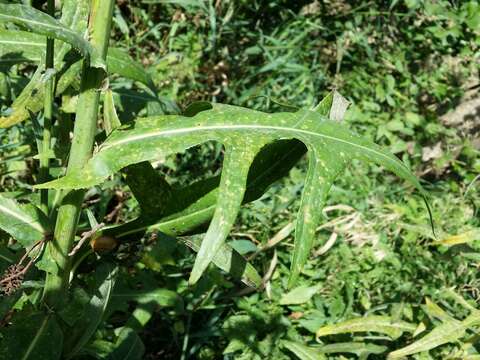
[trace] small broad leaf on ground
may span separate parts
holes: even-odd
[[[310,286],[302,285],[295,288],[290,291],[282,296],[279,302],[282,305],[287,305],[302,304],[307,302],[321,289],[322,285]]]
[[[120,290],[113,293],[112,298],[120,299],[120,301],[135,301],[141,304],[155,303],[158,306],[163,308],[166,307],[171,307],[178,306],[183,307],[183,301],[181,297],[175,292],[171,290],[160,288],[155,288],[155,289],[140,291],[124,291]]]

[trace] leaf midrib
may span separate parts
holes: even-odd
[[[23,17],[8,15],[2,14],[1,13],[0,18],[13,19],[18,21],[19,19],[22,23],[26,23],[39,25],[50,28],[55,30],[59,30],[70,34],[76,37],[78,37],[78,35],[73,32],[69,29],[63,26],[55,25],[44,22],[37,21],[30,19],[28,19]]]
[[[45,45],[46,44],[36,42],[26,41],[14,41],[4,40],[0,40],[0,44],[8,44],[23,45],[27,45],[40,47],[44,47]]]
[[[306,130],[279,126],[253,125],[232,125],[224,126],[216,125],[212,126],[193,127],[158,131],[146,134],[133,136],[106,144],[100,147],[99,152],[106,150],[111,147],[154,137],[168,136],[185,133],[197,132],[201,132],[209,130],[222,130],[227,131],[237,129],[253,130],[257,129],[282,131],[291,133],[294,132],[316,137],[319,137],[356,147],[364,151],[370,152],[389,160],[390,162],[393,159],[382,153],[361,145],[343,140],[335,137]],[[404,169],[408,169],[400,160],[397,164],[401,165]]]
[[[0,205],[0,211],[2,211],[5,213],[9,214],[14,217],[20,220],[20,221],[43,234],[44,230],[42,226],[32,218],[25,217],[21,214],[17,212],[13,211],[7,207]]]
[[[46,316],[40,327],[34,337],[27,350],[22,358],[22,360],[27,360],[31,352],[32,352],[40,337],[43,332],[43,330],[47,324],[49,319],[49,316]]]

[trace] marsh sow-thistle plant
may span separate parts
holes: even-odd
[[[3,316],[13,307],[24,290],[21,283],[32,263],[37,267],[37,285],[31,306],[17,312],[3,334],[0,359],[55,359],[97,354],[101,350],[92,345],[92,336],[108,308],[118,272],[114,256],[93,254],[106,249],[115,251],[117,244],[135,241],[150,229],[174,237],[201,232],[203,224],[210,223],[203,237],[180,238],[198,253],[188,282],[194,286],[211,263],[237,276],[250,286],[260,286],[260,278],[255,269],[225,243],[242,204],[259,198],[271,183],[285,175],[306,152],[308,159],[308,167],[295,229],[295,243],[288,286],[295,284],[311,250],[322,209],[332,184],[353,158],[378,163],[411,183],[424,195],[422,187],[406,166],[393,155],[371,142],[354,134],[343,124],[335,120],[344,109],[338,93],[331,93],[313,109],[300,109],[294,112],[267,113],[236,106],[202,102],[193,104],[180,113],[174,105],[165,115],[165,103],[156,97],[155,86],[146,71],[119,49],[108,47],[114,0],[64,0],[60,14],[55,14],[51,0],[46,13],[25,5],[0,5],[0,52],[15,65],[19,62],[37,63],[38,67],[30,81],[0,119],[0,126],[4,128],[34,123],[40,166],[33,189],[41,192],[40,200],[18,201],[10,194],[0,194],[0,227],[25,249],[26,258],[8,268],[1,283],[5,293],[1,300]],[[221,177],[197,182],[182,188],[172,188],[151,165],[151,161],[212,140],[225,146]],[[99,185],[120,173],[139,204],[141,212],[137,218],[122,224],[106,226],[97,223],[94,214],[82,206],[86,190]],[[148,116],[121,124],[115,105],[115,95],[109,88],[108,76],[113,73],[137,82],[153,98],[143,107]],[[96,256],[94,276],[95,291],[89,297],[75,273],[79,266],[88,256]],[[75,100],[76,110],[71,144],[63,110]],[[79,229],[79,219],[83,212],[89,218],[91,230]],[[117,336],[124,341],[133,329],[124,325]],[[113,353],[124,351],[119,340],[108,350]],[[53,179],[52,172],[66,163],[60,177]],[[60,110],[53,112],[53,104],[61,102]],[[93,250],[87,251],[89,243],[93,244]],[[103,126],[97,127],[100,118]]]

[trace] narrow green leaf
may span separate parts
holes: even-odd
[[[315,239],[315,235],[325,202],[331,187],[335,179],[344,169],[347,164],[348,159],[332,152],[328,149],[324,148],[320,151],[312,147],[309,151],[309,164],[307,173],[295,230],[295,243],[288,286],[290,288],[296,283],[305,263],[306,263]]]
[[[248,149],[253,145],[259,147],[278,138],[297,138],[313,147],[337,149],[339,158],[357,158],[377,162],[414,185],[423,193],[423,189],[415,177],[404,164],[393,155],[374,144],[353,134],[339,123],[327,120],[320,115],[310,111],[300,111],[296,113],[284,113],[268,114],[233,106],[214,104],[212,110],[203,111],[193,117],[184,117],[176,115],[167,115],[142,119],[133,124],[127,124],[116,130],[112,134],[88,163],[82,174],[74,174],[52,182],[39,185],[36,188],[84,188],[96,185],[122,168],[130,164],[158,158],[158,149],[162,149],[165,154],[175,153],[208,140],[216,140],[227,144],[233,141],[243,141]],[[240,146],[236,146],[238,150],[242,150]]]
[[[14,359],[23,360],[53,360],[60,359],[62,350],[63,335],[61,329],[53,315],[46,315],[42,313],[38,313],[14,321],[12,325],[2,329],[2,333],[3,337],[0,343],[0,360],[10,360]]]
[[[438,326],[429,333],[419,340],[405,347],[390,353],[387,359],[397,359],[420,352],[427,351],[444,344],[457,341],[460,338],[465,335],[466,328],[460,321],[454,320],[455,321],[450,320]]]
[[[189,280],[189,284],[195,284],[208,266],[225,241],[235,220],[244,196],[249,168],[256,152],[254,148],[240,149],[245,145],[241,144],[226,147],[219,191],[222,195],[217,200],[216,208],[211,223],[198,252]]]
[[[105,358],[108,360],[142,360],[145,351],[145,347],[142,341],[135,331],[129,328],[123,328],[120,333],[115,344],[115,349]]]
[[[12,105],[12,114],[7,117],[0,118],[0,127],[7,127],[24,120],[28,118],[28,110],[34,114],[42,109],[44,95],[43,68],[43,60],[45,56],[45,36],[25,31],[0,29],[0,66],[4,64],[14,64],[24,62],[33,62],[41,64],[25,89]],[[133,60],[128,54],[117,48],[110,48],[106,58],[108,71],[133,80],[141,82],[148,86],[151,90],[155,89],[152,79],[142,66]],[[55,68],[57,72],[57,79],[56,96],[61,95],[73,81],[79,72],[81,61],[65,60],[64,58],[71,45],[57,42],[55,52]],[[64,15],[60,21],[65,22],[71,17],[82,21],[72,24],[81,33],[86,26],[86,17],[88,13],[88,0],[82,0],[75,4],[74,15],[71,9],[73,2],[68,0],[64,7]],[[151,103],[158,103],[162,106],[160,99],[151,96],[146,99]],[[172,112],[172,105],[165,107],[168,112]]]
[[[294,354],[301,360],[319,360],[326,359],[325,355],[322,352],[315,348],[309,347],[303,344],[297,342],[282,340],[282,345]]]
[[[119,75],[125,78],[134,80],[144,84],[148,86],[153,90],[155,88],[150,74],[146,72],[144,67],[143,67],[132,59],[129,54],[120,49],[116,48],[109,48],[107,59],[107,66],[109,73],[114,73]]]
[[[0,117],[0,128],[9,127],[29,118],[30,112],[35,113],[41,110],[43,107],[45,84],[43,80],[44,62],[44,56],[42,51],[41,60],[37,69],[26,86],[12,104],[12,112],[8,116]],[[56,88],[56,95],[62,94],[72,82],[74,78],[78,75],[81,62],[79,61],[73,64],[64,60],[65,56],[71,49],[71,45],[63,42],[55,42],[55,52],[54,65],[59,79]],[[62,8],[62,15],[59,21],[60,23],[78,33],[83,33],[87,26],[87,22],[89,7],[89,0],[64,0]],[[19,38],[23,40],[25,32],[20,32],[12,31],[12,39]],[[33,38],[33,36],[38,34],[31,34],[29,38]],[[46,41],[42,41],[43,47]]]
[[[431,317],[438,319],[442,321],[454,321],[455,319],[447,313],[441,308],[436,304],[432,302],[429,298],[424,299],[426,303],[423,307],[422,305],[424,311]]]
[[[328,344],[321,347],[321,351],[326,354],[335,353],[352,353],[356,355],[361,359],[365,359],[371,354],[381,354],[385,352],[388,348],[386,346],[382,346],[374,344],[370,344],[358,342],[346,342],[342,343],[338,343]]]
[[[83,346],[87,343],[95,332],[98,326],[101,322],[113,292],[117,272],[117,268],[108,263],[103,263],[95,270],[95,277],[96,289],[89,303],[86,307],[84,314],[72,327],[65,340],[67,354],[67,358],[70,358],[81,350]]]
[[[5,197],[0,194],[0,228],[12,236],[16,240],[21,243],[24,247],[28,247],[41,240],[51,231],[51,227],[50,222],[46,215],[38,208],[32,204],[21,204],[14,200]]]
[[[89,60],[90,66],[103,69],[107,69],[105,63],[89,42],[80,35],[54,18],[41,11],[37,10],[31,6],[12,4],[0,4],[0,22],[13,23],[22,26],[35,33],[47,36],[68,43],[81,52],[83,56]]]
[[[0,29],[0,65],[7,63],[15,64],[23,62],[39,62],[42,58],[45,52],[45,38],[33,33],[24,31],[16,31]]]
[[[474,242],[475,241],[479,241],[480,239],[480,228],[476,228],[459,234],[449,236],[439,241],[434,242],[433,244],[436,245],[452,246],[457,245]]]
[[[16,64],[24,62],[39,62],[45,57],[45,46],[46,36],[35,33],[25,31],[0,29],[0,65],[5,64]],[[108,52],[106,61],[108,72],[120,75],[122,77],[142,83],[154,89],[153,81],[149,73],[137,62],[132,59],[128,53],[118,48],[110,47]]]
[[[121,123],[118,117],[115,107],[112,90],[107,90],[104,95],[103,110],[104,116],[103,121],[104,119],[104,125],[105,131],[107,136],[111,134],[112,131],[120,127]]]
[[[480,314],[476,312],[461,321],[450,319],[445,321],[440,325],[436,327],[429,333],[417,341],[403,348],[393,351],[388,355],[388,359],[398,359],[418,353],[428,351],[442,345],[449,343],[456,342],[466,334],[466,331],[469,327],[478,325],[480,322]]]
[[[329,117],[330,112],[333,102],[333,97],[334,91],[332,91],[326,95],[313,109],[313,111],[314,111],[326,117]]]
[[[369,316],[365,317],[359,318],[349,320],[335,324],[323,326],[316,333],[317,338],[322,336],[345,333],[366,332],[372,332],[385,334],[394,339],[398,338],[405,332],[411,333],[415,330],[416,326],[401,320],[392,320],[392,318],[387,316]]]
[[[146,111],[148,116],[153,116],[165,114],[179,114],[181,112],[176,103],[168,98],[152,95],[151,91],[123,89],[121,89],[115,89],[114,93],[119,116],[122,122],[122,123],[132,121],[137,117],[139,113]]]
[[[128,241],[132,238],[132,234],[141,233],[147,231],[160,231],[171,236],[176,236],[197,231],[204,232],[202,226],[210,221],[213,214],[218,193],[219,177],[215,177],[193,183],[193,184],[183,188],[172,190],[172,195],[166,205],[167,210],[164,218],[148,219],[140,218],[124,224],[104,229],[105,233]],[[280,140],[268,145],[262,149],[256,157],[250,169],[247,181],[247,187],[243,203],[251,202],[259,198],[269,187],[273,183],[288,174],[289,170],[296,164],[306,151],[306,147],[299,140]],[[158,202],[164,200],[155,196]]]
[[[239,254],[227,244],[223,244],[214,256],[212,262],[219,268],[224,271],[229,273],[234,278],[240,280],[250,287],[258,288],[262,285],[262,280],[260,276],[253,266],[248,262]],[[180,237],[177,239],[193,250],[198,252],[202,242],[202,238],[199,236],[189,236],[185,237]]]

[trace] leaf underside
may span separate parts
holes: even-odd
[[[292,264],[290,284],[298,277],[308,256],[314,237],[314,230],[318,224],[320,212],[331,184],[349,160],[355,158],[378,163],[411,183],[424,194],[424,190],[415,177],[401,161],[375,144],[354,134],[340,123],[329,120],[317,111],[301,110],[294,113],[265,113],[231,105],[212,104],[208,110],[202,111],[192,117],[169,115],[138,119],[115,130],[111,134],[81,171],[45,184],[37,185],[36,188],[70,189],[86,188],[97,185],[126,166],[156,159],[160,156],[178,153],[188,148],[211,140],[221,142],[225,147],[225,158],[220,183],[218,200],[211,223],[200,249],[189,282],[194,283],[204,271],[226,239],[238,212],[244,196],[248,171],[256,154],[269,143],[282,139],[298,139],[306,145],[309,151],[309,166],[299,217],[297,221],[295,246]]]

